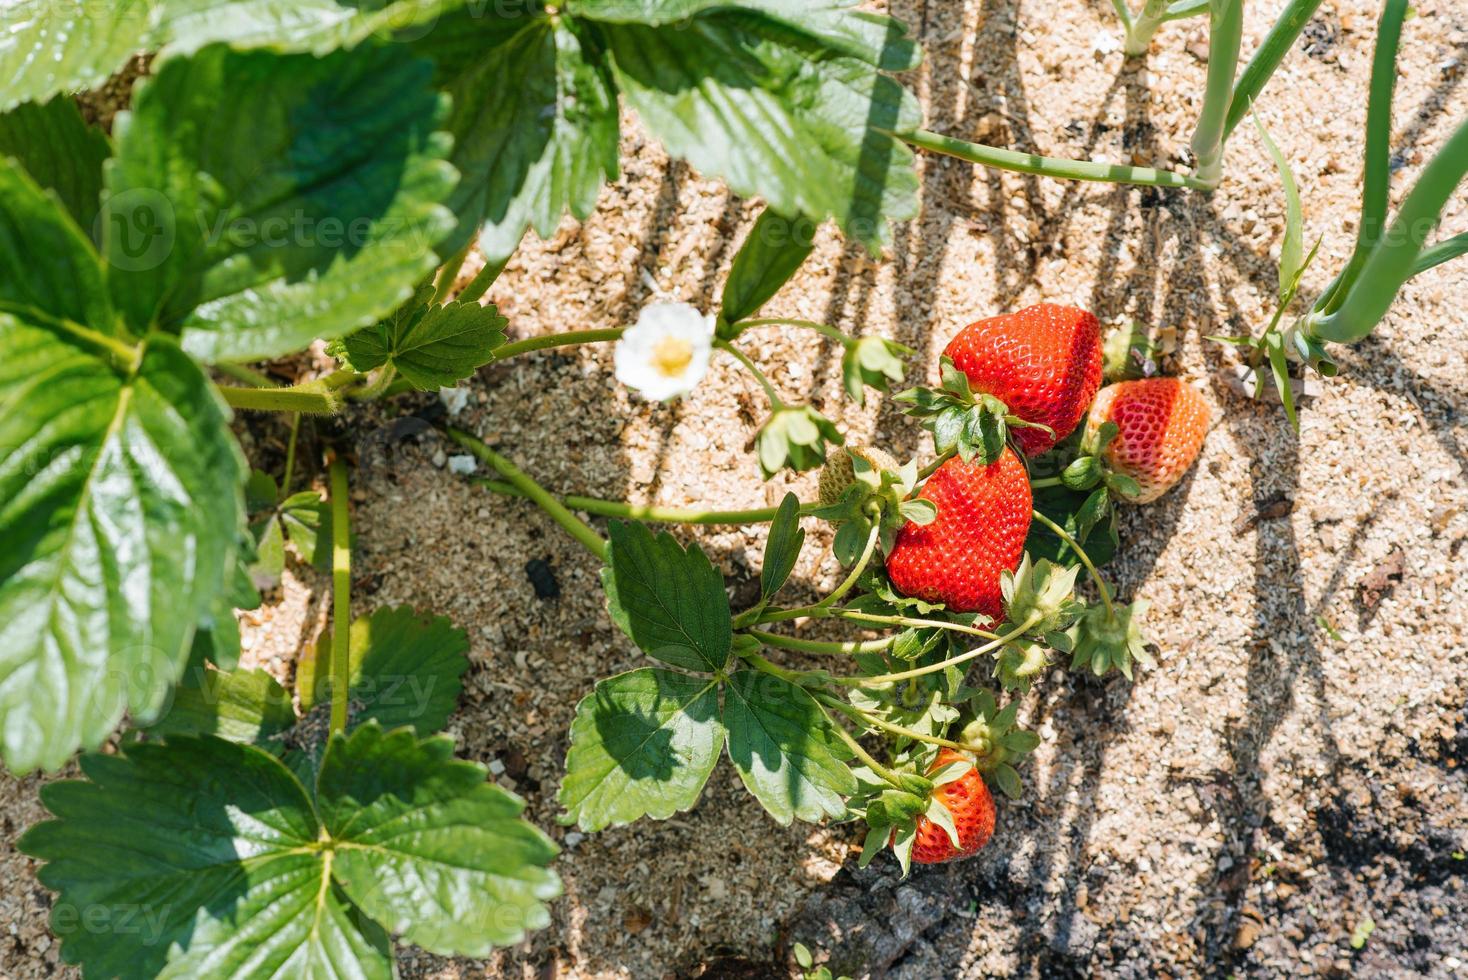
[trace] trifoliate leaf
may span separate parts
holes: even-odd
[[[0,604],[0,748],[9,767],[19,772],[60,766],[79,746],[97,746],[127,711],[144,721],[155,717],[189,655],[195,628],[216,612],[216,601],[232,572],[244,519],[241,487],[247,470],[228,427],[227,409],[206,377],[170,337],[154,335],[119,365],[114,354],[72,331],[0,313],[0,500],[7,501],[0,517]]]
[[[799,524],[799,500],[794,494],[787,492],[778,508],[769,530],[761,572],[761,599],[767,601],[783,586],[791,573],[797,560],[805,538],[805,533]]]
[[[467,668],[468,639],[464,631],[454,627],[447,618],[420,613],[408,606],[379,608],[369,616],[356,619],[349,629],[350,698],[349,729],[374,721],[388,729],[408,725],[425,735],[442,729],[453,712],[461,689],[461,676]],[[304,714],[331,698],[331,678],[327,668],[332,634],[324,632],[314,647],[308,647],[298,662],[294,688]]]
[[[825,817],[840,818],[845,812],[843,797],[853,794],[858,787],[845,762],[852,754],[831,730],[831,721],[808,692],[784,680],[758,671],[745,670],[735,673],[726,687],[723,717],[729,756],[745,785],[777,822],[787,826],[794,818],[815,823]]]
[[[117,154],[109,170],[102,212],[104,249],[114,301],[136,331],[154,324],[182,332],[185,349],[206,360],[248,360],[292,352],[316,337],[332,338],[371,324],[398,306],[439,262],[432,248],[452,227],[453,216],[440,204],[454,184],[446,134],[436,132],[444,101],[431,87],[432,66],[399,47],[368,47],[324,57],[237,52],[216,45],[188,59],[170,59],[138,91],[130,111],[116,122]],[[249,126],[221,126],[220,119],[249,120]]]
[[[642,121],[673,155],[685,158],[705,173],[722,176],[738,195],[763,197],[776,212],[819,220],[833,216],[848,234],[876,251],[890,238],[888,223],[915,214],[917,185],[911,151],[893,135],[920,127],[922,113],[912,94],[817,28],[813,10],[786,10],[789,23],[767,13],[775,4],[759,4],[759,11],[722,6],[653,26],[622,21],[600,23],[616,84]],[[593,1],[576,6],[585,17],[612,17],[610,9]],[[646,7],[659,22],[667,15]]]
[[[766,207],[759,216],[734,259],[722,295],[720,317],[722,324],[731,324],[753,315],[790,279],[813,249],[817,224],[806,217],[787,218]]]
[[[506,321],[492,304],[454,302],[444,305],[433,305],[395,314],[373,326],[344,337],[341,343],[355,371],[365,371],[389,364],[418,390],[435,390],[441,387],[451,387],[493,359],[493,350],[504,343]]]
[[[567,811],[567,818],[588,832],[631,822],[644,816],[662,820],[695,805],[724,745],[724,732],[719,716],[718,682],[711,678],[698,678],[660,668],[643,668],[602,680],[577,707],[562,785],[557,799]]]
[[[666,531],[654,536],[645,525],[616,521],[609,523],[608,563],[602,577],[611,619],[648,655],[676,667],[716,673],[729,663],[732,638],[732,619],[722,576],[695,543],[685,549]]]

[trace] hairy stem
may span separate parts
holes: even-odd
[[[749,629],[744,632],[769,646],[799,652],[826,655],[851,655],[861,653],[878,653],[890,648],[896,640],[896,635],[876,640],[834,642],[810,640],[771,633],[756,629]]]
[[[331,696],[330,729],[333,733],[344,731],[347,723],[350,680],[350,596],[351,574],[350,533],[347,470],[341,457],[333,456],[329,464],[330,502],[332,517],[332,574],[333,588],[332,603],[333,629],[331,639]]]
[[[605,560],[608,546],[605,540],[587,524],[578,518],[564,505],[505,457],[499,454],[473,435],[460,429],[449,427],[446,432],[450,439],[495,469],[524,496],[536,504],[574,538],[600,559]]]
[[[285,387],[258,388],[250,387],[217,386],[226,403],[233,408],[252,411],[297,412],[312,414],[333,414],[341,408],[341,397],[337,390],[363,376],[351,371],[339,371],[326,377]]]
[[[879,521],[874,521],[862,553],[843,582],[831,593],[823,599],[816,603],[816,608],[826,608],[832,606],[843,597],[850,592],[868,566],[874,554],[880,535],[881,527]]]
[[[282,499],[290,496],[290,489],[292,482],[301,418],[301,413],[293,413],[292,418],[280,495]]]
[[[1159,187],[1210,190],[1213,186],[1202,180],[1178,173],[1150,168],[1058,159],[977,144],[923,130],[898,134],[901,139],[916,147],[992,168],[1064,179],[1121,183]]]
[[[623,518],[648,522],[702,525],[734,525],[760,523],[772,521],[778,513],[778,507],[771,507],[731,510],[708,510],[642,505],[577,495],[566,495],[560,498],[567,507],[602,516]],[[479,482],[493,492],[508,496],[525,496],[516,486],[502,481],[486,479]],[[819,507],[818,503],[800,504],[799,514],[807,515]]]
[[[864,711],[823,692],[812,692],[813,697],[819,702],[837,710],[857,721],[870,727],[878,728],[891,734],[984,757],[990,753],[991,747],[968,744],[936,736],[929,735],[889,722],[873,714]]]
[[[1110,590],[1094,564],[1080,543],[1062,527],[1037,510],[1033,514],[1033,518],[1048,528],[1075,552],[1098,589],[1108,614],[1108,620],[1115,621],[1115,611]]]

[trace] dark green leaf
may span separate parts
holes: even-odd
[[[0,643],[0,737],[6,762],[16,771],[58,767],[79,745],[96,746],[129,710],[143,721],[155,716],[188,657],[196,625],[212,615],[234,565],[243,519],[244,462],[229,430],[226,408],[208,380],[170,337],[154,336],[140,347],[131,365],[115,366],[91,344],[61,330],[0,314],[0,501],[0,541],[0,623],[6,624]]]
[[[916,67],[921,61],[921,49],[907,35],[901,23],[889,17],[855,9],[856,0],[743,0],[736,4],[723,0],[571,0],[567,8],[573,15],[607,22],[640,23],[650,25],[675,25],[701,13],[731,7],[758,12],[806,34],[828,48],[886,70],[901,71]]]
[[[45,193],[32,177],[15,163],[0,158],[0,312],[9,311],[31,319],[63,319],[110,336],[118,333],[97,253],[58,197]]]
[[[443,160],[449,140],[435,131],[444,101],[431,87],[431,66],[400,47],[360,49],[324,57],[236,52],[213,46],[188,59],[171,59],[139,90],[130,113],[117,122],[117,151],[103,204],[104,247],[114,299],[136,329],[154,323],[183,331],[185,348],[206,360],[248,360],[292,352],[316,337],[331,338],[374,323],[409,297],[415,285],[439,263],[432,247],[452,228],[452,217],[441,204],[455,182],[452,168]]]
[[[797,560],[805,538],[805,533],[799,524],[799,500],[794,494],[787,492],[778,508],[769,530],[761,573],[761,587],[762,599],[767,601],[783,586],[791,573]]]
[[[322,571],[330,571],[332,556],[332,521],[330,505],[315,491],[303,491],[291,496],[280,504],[279,519],[285,534],[296,548],[302,559]]]
[[[348,736],[334,735],[327,749],[316,788],[321,820],[335,848],[330,873],[353,902],[393,933],[429,951],[443,955],[487,956],[494,947],[518,943],[528,932],[550,924],[545,903],[561,894],[559,879],[546,867],[558,850],[538,829],[520,819],[523,801],[487,781],[482,765],[453,758],[453,740],[441,735],[419,741],[406,727],[385,733],[376,725],[365,725]]]
[[[389,729],[409,725],[425,736],[444,727],[456,705],[461,688],[460,677],[467,668],[468,636],[445,618],[419,613],[407,606],[380,608],[370,616],[356,619],[349,629],[350,726],[354,728],[374,720]],[[298,663],[295,688],[303,714],[330,699],[331,679],[324,669],[331,643],[330,633],[323,633],[316,645],[305,652]]]
[[[806,217],[787,218],[767,207],[759,216],[733,262],[721,302],[721,315],[724,321],[730,323],[752,316],[790,279],[813,249],[817,224]]]
[[[456,141],[451,160],[464,176],[451,202],[462,223],[455,240],[467,240],[473,227],[481,224],[480,247],[492,260],[511,254],[529,224],[544,238],[551,237],[567,209],[582,220],[594,209],[603,178],[614,178],[618,172],[618,102],[597,46],[588,43],[572,21],[543,18],[512,34],[505,29],[521,20],[488,15],[466,22],[462,16],[449,20],[420,46],[431,54],[441,54],[447,46],[480,43],[475,56],[464,59],[450,52],[452,76],[447,87],[454,100],[448,126]]]
[[[259,748],[210,737],[175,737],[165,745],[134,744],[123,757],[86,756],[82,764],[89,781],[64,781],[45,787],[42,800],[57,818],[32,828],[20,842],[26,853],[48,862],[38,874],[43,884],[60,893],[50,916],[67,962],[84,964],[88,975],[131,978],[217,976],[240,978],[294,977],[327,980],[345,976],[385,980],[393,975],[391,947],[383,931],[356,917],[339,887],[326,876],[318,822],[306,790],[276,758]]]
[[[235,609],[257,609],[261,602],[261,596],[249,576],[249,563],[253,557],[249,552],[248,537],[241,536],[241,551],[236,557],[232,574],[228,575],[226,589],[215,598],[206,617],[201,621],[195,633],[186,670],[201,667],[208,663],[222,670],[231,670],[236,666],[240,652],[240,635],[238,622],[235,616]]]
[[[1034,491],[1034,508],[1057,523],[1080,542],[1098,568],[1111,561],[1116,551],[1111,531],[1116,521],[1114,509],[1107,505],[1103,516],[1096,518],[1090,530],[1082,535],[1078,521],[1085,521],[1100,505],[1091,498],[1096,494],[1106,495],[1104,486],[1088,493],[1061,487],[1043,487]],[[1034,561],[1044,557],[1062,566],[1073,564],[1077,559],[1072,550],[1038,520],[1032,523],[1024,548]]]
[[[729,662],[732,632],[729,604],[722,577],[696,544],[684,549],[666,531],[655,536],[642,524],[614,521],[609,524],[608,574],[603,576],[611,619],[648,655],[678,667],[711,672],[722,670]]]
[[[434,390],[455,385],[492,359],[494,350],[505,342],[506,321],[493,305],[455,302],[400,312],[374,326],[346,336],[341,343],[354,369],[364,372],[391,363],[401,376],[419,390]]]
[[[85,123],[74,99],[61,95],[44,104],[26,103],[0,115],[0,157],[11,156],[43,187],[56,193],[79,228],[85,233],[92,232],[97,214],[102,186],[102,163],[112,153],[107,138],[100,130]]]
[[[693,677],[659,668],[642,668],[601,681],[578,705],[558,801],[585,832],[627,823],[646,815],[660,820],[694,806],[719,756],[725,735],[719,719],[718,684],[714,679]]]
[[[857,783],[844,761],[851,753],[830,730],[831,722],[808,692],[788,682],[760,672],[746,670],[735,673],[725,688],[724,724],[729,755],[746,787],[779,823],[787,825],[795,818],[814,823],[825,817],[839,818],[846,812],[843,797],[856,793]]]
[[[155,735],[184,734],[209,734],[240,742],[263,743],[292,727],[296,721],[289,694],[264,670],[238,670],[224,671],[195,666],[187,670],[173,692],[172,702],[166,714],[146,730]]]
[[[777,213],[821,219],[834,216],[846,233],[875,251],[890,238],[888,222],[911,217],[916,211],[917,184],[911,151],[892,134],[915,129],[922,123],[918,102],[898,83],[832,44],[824,32],[802,30],[791,23],[817,25],[813,10],[791,10],[790,22],[739,9],[717,9],[658,28],[631,23],[603,23],[614,76],[627,101],[674,156],[684,157],[705,173],[721,175],[736,193],[763,197]],[[595,17],[595,2],[580,8]]]

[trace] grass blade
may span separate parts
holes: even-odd
[[[1460,233],[1422,251],[1412,269],[1409,278],[1468,252],[1468,233]]]
[[[1322,0],[1291,0],[1235,82],[1223,134],[1225,142],[1250,109],[1251,106],[1320,5]],[[1189,0],[1181,0],[1173,7],[1184,7]]]
[[[1280,176],[1286,203],[1286,222],[1279,263],[1279,300],[1282,305],[1288,303],[1293,293],[1303,267],[1302,226],[1302,208],[1297,182],[1286,159],[1259,119],[1254,115],[1253,122]]]

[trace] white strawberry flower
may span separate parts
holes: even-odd
[[[642,309],[635,324],[627,329],[617,343],[614,351],[615,377],[650,400],[664,401],[689,393],[707,373],[712,347],[715,318],[686,303],[659,302],[650,304]]]

